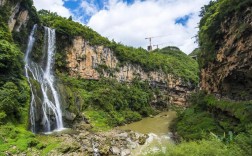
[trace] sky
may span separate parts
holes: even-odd
[[[152,45],[156,45],[160,48],[168,46],[177,46],[184,52],[188,54],[192,52],[199,45],[195,42],[198,29],[198,24],[200,20],[199,14],[201,7],[209,3],[210,0],[34,0],[34,4],[37,10],[44,9],[56,12],[60,15],[66,17],[72,16],[73,20],[77,21],[88,26],[103,36],[129,46],[142,47],[146,49],[150,41],[144,38],[152,37]]]

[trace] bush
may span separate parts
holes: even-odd
[[[222,31],[223,22],[228,20],[231,17],[237,15],[241,17],[237,17],[243,19],[243,12],[252,5],[252,1],[250,0],[231,0],[233,1],[227,0],[219,0],[215,1],[211,0],[209,4],[202,7],[201,15],[202,17],[199,24],[199,29],[200,29],[198,34],[199,40],[200,49],[199,60],[199,64],[200,68],[207,66],[209,62],[213,62],[215,60],[218,49],[221,47],[224,40],[225,33],[226,30]],[[243,25],[244,21],[242,21],[234,25],[234,29],[239,29],[238,33],[236,34],[235,35],[236,31],[230,32],[238,38],[241,36],[241,33],[245,33],[246,27],[242,28],[241,25]],[[231,35],[230,33],[229,36]]]
[[[0,40],[0,71],[1,69],[0,78],[3,79],[10,79],[19,78],[21,77],[22,69],[23,62],[19,60],[22,60],[23,56],[22,52],[13,44],[5,40]]]
[[[207,139],[209,138],[209,134],[215,134],[215,139],[222,141],[223,146],[228,149],[223,151],[223,155],[233,154],[237,155],[236,151],[240,155],[251,155],[252,153],[251,149],[252,145],[251,139],[252,135],[251,117],[252,107],[251,101],[238,102],[219,99],[212,95],[208,95],[203,92],[199,92],[191,95],[190,100],[191,106],[182,113],[179,116],[175,125],[175,129],[181,137],[185,140],[190,141],[189,143],[183,143],[175,148],[175,154],[173,151],[172,154],[176,155],[185,154],[187,147],[192,145],[198,148],[201,148],[201,144],[208,143],[205,141],[196,141],[192,142],[192,140],[201,140],[202,138]],[[219,152],[213,151],[212,155],[218,155]],[[211,153],[210,149],[205,151]],[[197,149],[201,152],[204,153],[201,149]],[[186,152],[190,155],[189,151]],[[193,151],[196,153],[198,151]],[[193,152],[190,154],[193,155]]]
[[[242,154],[241,150],[236,146],[231,147],[231,146],[226,145],[220,141],[218,140],[213,140],[215,139],[211,140],[206,140],[196,141],[184,142],[176,146],[170,147],[167,148],[167,156],[198,156],[202,155],[215,156],[224,156],[237,155],[241,156]]]
[[[17,154],[26,150],[30,147],[34,147],[40,142],[34,137],[36,136],[32,133],[28,131],[27,131],[22,127],[15,126],[11,124],[8,124],[0,127],[0,155],[4,153],[2,152],[8,151],[13,154]],[[15,146],[17,148],[12,148]],[[1,141],[1,138],[2,139],[4,140]]]
[[[2,117],[4,117],[4,113],[6,115],[10,118],[14,116],[16,118],[18,118],[20,114],[19,107],[20,104],[18,100],[19,94],[20,94],[18,89],[16,85],[15,84],[11,82],[7,82],[2,88],[1,86],[0,93],[0,111],[2,111]]]
[[[194,109],[188,109],[179,117],[179,121],[177,124],[177,128],[176,130],[180,136],[181,135],[184,139],[188,140],[192,140],[199,139],[206,137],[206,134],[208,134],[211,132],[217,132],[221,131],[218,129],[220,129],[212,117],[213,116],[209,113],[205,112],[196,113]]]
[[[154,91],[150,88],[148,82],[142,82],[138,80],[134,80],[131,84],[121,83],[114,79],[102,79],[97,81],[93,80],[77,79],[66,76],[61,75],[60,77],[61,85],[60,90],[63,90],[63,96],[64,100],[69,107],[70,108],[66,108],[71,111],[76,109],[81,111],[91,111],[89,115],[92,120],[92,116],[99,115],[91,112],[95,111],[101,111],[103,115],[100,122],[103,123],[109,127],[111,127],[128,123],[139,120],[144,116],[148,116],[155,113],[153,109],[150,104],[153,98]],[[105,125],[102,124],[101,128]],[[76,99],[78,96],[78,100]]]
[[[57,56],[58,60],[56,65],[59,67],[64,69],[63,64],[65,67],[67,63],[61,61],[66,59],[61,57],[66,57],[65,50],[64,52],[65,47],[64,43],[72,44],[71,43],[75,36],[82,36],[90,45],[94,46],[98,45],[102,45],[109,48],[114,52],[116,56],[120,61],[120,66],[124,65],[128,63],[137,65],[141,66],[144,71],[161,71],[165,73],[169,73],[182,78],[184,81],[193,83],[196,85],[198,82],[198,65],[196,61],[189,57],[177,48],[175,47],[169,47],[149,53],[149,52],[142,48],[135,48],[131,47],[112,41],[112,42],[105,38],[100,35],[88,27],[81,24],[65,18],[59,16],[55,13],[50,12],[45,10],[40,10],[39,14],[42,20],[42,24],[56,29],[57,33],[60,37],[57,38],[64,41],[59,44],[60,48],[58,47],[61,56]]]

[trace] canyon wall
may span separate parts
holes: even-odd
[[[4,0],[0,0],[0,7],[2,7],[7,10],[10,14],[7,15],[8,21],[8,26],[10,31],[12,32],[14,29],[14,31],[19,32],[22,26],[26,27],[27,24],[29,20],[29,11],[20,3],[26,3],[21,0],[17,1],[19,0],[13,2]]]
[[[114,78],[121,82],[131,82],[134,78],[140,79],[144,81],[148,81],[151,86],[160,88],[168,97],[167,104],[171,104],[169,103],[186,106],[186,100],[187,96],[193,89],[190,83],[185,83],[181,79],[170,74],[166,74],[160,70],[158,71],[151,71],[147,72],[142,69],[139,65],[127,63],[122,65],[115,55],[110,49],[103,46],[90,46],[86,40],[82,37],[79,36],[74,38],[72,44],[65,49],[67,53],[67,67],[70,75],[74,77],[80,77],[86,79],[93,79],[97,80],[103,77],[108,78]]]
[[[221,23],[220,31],[223,35],[223,37],[220,41],[216,41],[220,46],[216,52],[214,61],[208,63],[208,65],[201,70],[201,89],[205,90],[209,93],[214,93],[219,96],[223,96],[231,99],[238,100],[252,100],[252,36],[252,11],[251,7],[247,7],[242,13],[236,13],[232,16],[226,17]]]

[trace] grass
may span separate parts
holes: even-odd
[[[93,127],[92,130],[95,131],[107,131],[111,129],[111,126],[109,126],[109,118],[110,118],[108,114],[108,113],[105,112],[101,110],[97,111],[93,110],[88,110],[90,111],[84,111],[84,113],[83,114],[88,118],[90,122]]]
[[[238,146],[231,145],[227,145],[222,142],[221,141],[216,139],[211,138],[207,140],[193,141],[187,142],[183,142],[177,145],[169,145],[166,150],[165,153],[158,151],[160,152],[152,153],[148,154],[148,156],[202,156],[226,156],[237,155],[242,156],[243,154],[241,150]]]
[[[42,155],[46,155],[51,151],[57,148],[60,144],[60,139],[53,136],[43,135],[36,135],[26,129],[20,125],[6,124],[8,125],[1,125],[0,132],[0,156],[5,155],[5,151],[13,155],[15,154],[19,154],[24,153],[34,155],[34,153],[29,153],[31,152],[27,150],[31,147],[32,151],[36,151],[38,152]]]
[[[38,143],[39,141],[36,139],[34,134],[28,131],[24,128],[19,126],[15,126],[10,124],[5,125],[1,126],[0,131],[0,153],[2,153],[2,154],[6,151],[8,151],[13,154],[17,154],[18,153],[23,152],[30,147],[35,147]]]
[[[38,148],[42,148],[40,152],[42,156],[45,156],[46,155],[51,151],[55,149],[60,146],[60,140],[57,138],[53,136],[43,135],[39,135],[36,137],[40,142],[40,144],[36,147]]]

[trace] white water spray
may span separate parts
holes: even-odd
[[[35,40],[34,33],[38,27],[35,24],[29,37],[28,46],[26,51],[25,60],[25,75],[27,78],[30,85],[31,91],[30,115],[31,129],[34,132],[36,132],[38,127],[42,125],[44,129],[43,132],[49,132],[55,129],[59,130],[64,128],[63,127],[62,114],[60,106],[59,96],[54,86],[54,78],[53,74],[52,69],[54,62],[54,57],[56,37],[55,36],[55,30],[47,27],[45,27],[45,33],[44,37],[45,41],[43,49],[45,50],[46,55],[45,59],[47,59],[44,69],[42,65],[32,61],[30,57]],[[40,85],[41,92],[43,96],[38,98],[37,91],[33,85],[31,80],[36,80]],[[37,126],[37,121],[41,120]],[[43,111],[39,114],[38,111]],[[39,116],[41,113],[41,117]]]

